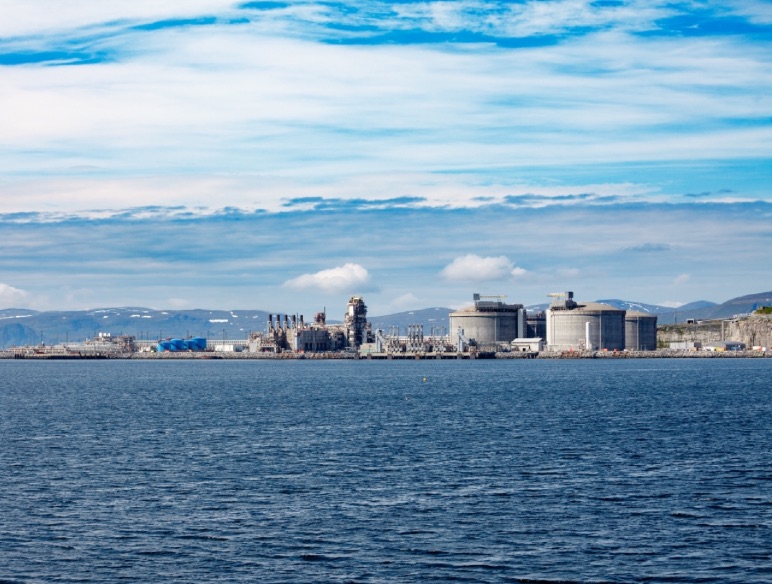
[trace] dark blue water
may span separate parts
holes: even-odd
[[[772,359],[611,361],[275,362],[270,361],[122,362],[0,362],[0,582],[645,582],[772,582]]]

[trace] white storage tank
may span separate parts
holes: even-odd
[[[501,297],[482,297],[478,294],[474,294],[475,305],[450,313],[450,328],[452,341],[457,343],[457,336],[458,328],[462,329],[466,338],[475,340],[478,345],[489,345],[499,343],[508,343],[517,338],[523,338],[525,331],[525,311],[522,304],[507,304],[501,301]],[[488,300],[483,298],[493,298],[497,300]]]
[[[556,351],[575,350],[600,350],[621,351],[625,349],[625,311],[605,304],[597,303],[575,303],[572,292],[566,301],[552,304],[547,312],[547,339],[548,349]]]

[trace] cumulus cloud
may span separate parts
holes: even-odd
[[[27,292],[4,283],[0,283],[0,306],[9,307],[16,307],[27,298]]]
[[[343,292],[367,285],[370,281],[370,275],[367,269],[356,263],[346,263],[345,265],[320,271],[312,274],[305,274],[289,280],[284,283],[284,287],[296,290],[321,290],[325,292]]]
[[[519,277],[528,273],[523,268],[517,267],[505,256],[491,257],[483,257],[473,254],[468,254],[456,258],[442,270],[441,275],[445,280],[463,282],[479,282],[501,280],[511,277]]]

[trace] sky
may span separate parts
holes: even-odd
[[[67,310],[117,306],[158,308],[258,309],[287,313],[343,312],[350,295],[363,295],[372,316],[435,306],[457,308],[471,303],[473,293],[504,296],[511,303],[541,304],[549,293],[573,290],[578,301],[610,298],[672,306],[703,299],[718,302],[772,288],[772,1],[756,0],[662,2],[657,0],[383,1],[68,0],[0,0],[0,308]]]

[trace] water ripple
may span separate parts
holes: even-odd
[[[448,582],[597,583],[616,582],[769,582],[772,460],[771,360],[683,360],[648,362],[553,362],[525,360],[509,362],[69,362],[1,362],[0,389],[0,583],[65,582]]]

